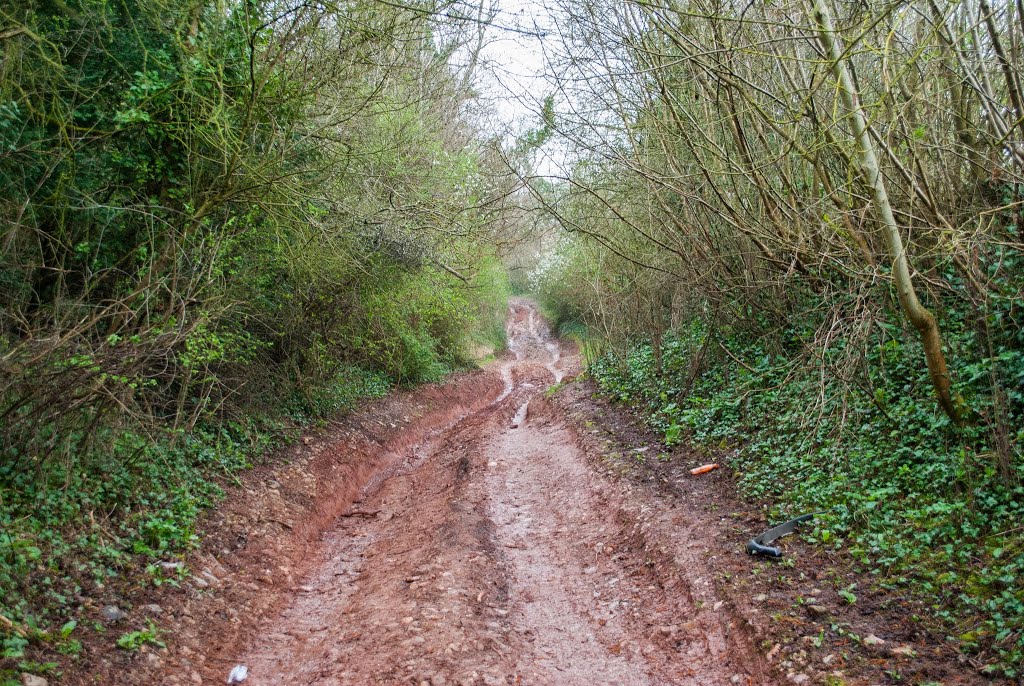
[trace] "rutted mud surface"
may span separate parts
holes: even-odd
[[[721,627],[702,621],[686,570],[656,565],[624,540],[622,513],[633,506],[616,484],[594,473],[572,430],[543,395],[547,387],[575,371],[576,356],[564,353],[530,303],[518,300],[511,305],[508,328],[511,356],[498,364],[505,387],[490,404],[466,412],[405,451],[403,458],[382,466],[308,551],[311,572],[295,581],[285,606],[251,635],[245,648],[209,663],[210,677],[224,680],[230,662],[248,665],[248,684],[607,684],[767,684],[758,655],[750,654]]]
[[[89,679],[69,683],[223,684],[234,665],[248,666],[247,685],[444,684],[632,684],[745,685],[779,683],[758,649],[747,618],[719,596],[702,514],[658,499],[604,468],[590,433],[545,394],[554,383],[577,373],[578,357],[551,337],[546,324],[528,300],[512,300],[507,324],[510,354],[482,371],[381,401],[331,427],[322,438],[308,437],[249,475],[204,524],[204,547],[187,561],[195,576],[178,589],[150,591],[147,600],[164,604],[160,624],[168,648],[102,657]],[[139,599],[127,622],[142,626],[145,608]]]
[[[487,368],[384,398],[279,451],[241,478],[201,524],[203,546],[183,561],[190,572],[179,582],[127,590],[109,597],[129,610],[115,631],[145,628],[155,618],[165,646],[123,652],[99,632],[61,683],[145,685],[223,684],[236,664],[249,668],[245,685],[364,684],[641,684],[726,685],[889,683],[891,674],[910,675],[906,682],[985,683],[941,638],[913,621],[913,607],[859,591],[862,602],[849,606],[837,593],[860,578],[826,552],[791,539],[784,545],[791,563],[780,565],[743,555],[743,542],[768,524],[756,506],[739,502],[727,468],[695,479],[688,471],[709,457],[686,448],[669,454],[642,422],[597,396],[588,380],[572,382],[549,394],[552,384],[577,372],[577,356],[554,340],[529,300],[512,300],[508,322],[510,354]],[[857,638],[871,633],[887,640],[864,647]]]

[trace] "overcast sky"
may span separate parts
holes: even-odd
[[[552,16],[543,3],[524,0],[497,0],[498,13],[487,33],[488,40],[481,54],[481,64],[475,77],[476,86],[494,110],[496,120],[492,125],[497,130],[507,132],[510,139],[540,125],[539,112],[544,99],[553,90],[544,78],[544,41],[552,39]],[[555,165],[549,151],[538,160],[539,173],[553,173]]]

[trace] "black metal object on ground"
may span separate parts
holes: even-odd
[[[749,541],[746,546],[747,553],[753,555],[763,555],[773,557],[782,557],[781,549],[768,545],[782,536],[792,533],[803,523],[822,513],[817,512],[805,514],[771,528]]]

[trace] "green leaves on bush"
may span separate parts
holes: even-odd
[[[918,361],[921,353],[915,342],[889,339],[868,349],[869,387],[843,388],[837,374],[822,391],[820,370],[804,366],[800,345],[794,346],[792,358],[770,354],[759,341],[725,340],[733,357],[722,355],[693,374],[691,365],[711,333],[699,325],[665,337],[659,374],[652,345],[644,342],[619,355],[607,354],[588,367],[606,395],[645,411],[649,424],[671,444],[687,438],[708,452],[730,447],[729,464],[740,474],[740,487],[748,498],[769,503],[776,521],[809,511],[826,511],[807,538],[838,552],[844,551],[880,585],[920,596],[958,635],[970,626],[969,648],[984,651],[994,668],[1012,677],[1024,663],[1024,533],[1024,491],[1019,436],[1012,445],[1017,455],[1015,478],[1005,479],[992,457],[992,433],[984,423],[955,427],[935,407]],[[989,373],[978,371],[958,383],[958,390],[983,412],[990,411]],[[1024,369],[1024,358],[1000,353],[1003,373],[1016,378]],[[842,365],[842,347],[816,351],[826,365]],[[1024,407],[1018,399],[1009,402],[1010,426],[1020,426]],[[951,346],[970,347],[970,331],[949,337]],[[853,587],[838,590],[847,603],[857,602]],[[976,368],[986,370],[992,361],[981,356]],[[804,332],[793,330],[793,340],[802,341]]]
[[[514,183],[497,148],[455,104],[473,97],[447,63],[459,36],[434,34],[429,13],[368,2],[288,5],[257,0],[234,12],[215,2],[70,0],[1,12],[5,69],[0,74],[0,211],[0,416],[4,417],[0,464],[0,583],[4,616],[26,626],[56,627],[81,614],[80,599],[137,568],[181,555],[198,543],[198,515],[223,496],[222,485],[304,424],[321,421],[399,385],[433,381],[469,363],[476,346],[502,347],[507,278],[491,238]],[[7,635],[4,653],[20,653],[23,638]],[[127,648],[150,639],[143,631],[123,638]]]

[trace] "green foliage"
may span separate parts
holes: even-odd
[[[77,463],[50,463],[44,481],[7,463],[0,468],[0,480],[7,485],[0,508],[0,525],[7,535],[0,539],[0,591],[5,599],[3,615],[20,624],[39,627],[77,614],[81,608],[76,597],[96,591],[138,565],[140,559],[165,560],[192,548],[198,540],[193,524],[203,509],[224,496],[217,479],[236,474],[276,441],[268,427],[230,423],[218,428],[201,428],[177,437],[170,434],[155,442],[152,436],[124,432],[109,439],[109,452],[91,457],[88,469]],[[67,640],[78,625],[74,620],[65,622],[57,634]],[[71,640],[62,652],[76,652]]]
[[[485,346],[493,354],[504,350],[506,345],[506,336],[507,302],[512,290],[508,274],[502,262],[493,256],[486,256],[479,264],[479,270],[471,285],[473,297],[468,306],[475,308],[474,317],[476,324],[470,337],[471,346]],[[470,350],[469,357],[480,357]]]
[[[59,3],[9,3],[0,8],[0,254],[0,590],[3,615],[30,633],[2,632],[4,657],[17,660],[26,645],[83,616],[82,599],[158,560],[173,559],[197,545],[200,512],[223,497],[223,485],[302,424],[321,421],[400,385],[436,380],[467,363],[481,341],[500,349],[507,282],[490,236],[511,181],[493,147],[450,104],[471,98],[448,68],[449,46],[431,32],[429,12],[358,1],[340,6],[138,0],[71,0]],[[81,649],[70,630],[52,645],[70,655]],[[142,631],[122,637],[128,649],[154,638]],[[177,583],[157,572],[148,582]]]
[[[744,495],[771,504],[774,519],[781,520],[809,511],[824,511],[807,539],[849,557],[880,586],[922,597],[968,651],[978,652],[995,668],[1013,677],[1024,662],[1024,537],[1019,525],[1024,518],[1020,432],[1010,439],[1016,473],[1007,480],[993,457],[994,434],[984,422],[957,428],[935,407],[916,341],[891,336],[898,330],[883,325],[867,350],[868,386],[845,389],[839,372],[825,371],[807,364],[802,353],[812,331],[791,329],[782,350],[771,350],[765,339],[727,335],[696,324],[665,339],[660,372],[650,343],[638,344],[622,355],[608,354],[589,368],[608,396],[641,409],[669,445],[687,438],[705,451],[728,451]],[[981,414],[992,413],[989,371],[994,364],[1014,380],[1024,371],[1024,355],[1004,350],[991,357],[980,355],[956,387]],[[849,369],[842,343],[812,351],[825,370]],[[950,347],[965,356],[975,343],[972,332],[962,329],[950,338]],[[1010,394],[1008,426],[1020,426],[1024,408],[1019,395]],[[733,354],[707,355],[718,340]],[[853,587],[839,590],[846,603],[857,602]]]
[[[554,97],[548,94],[543,101],[541,106],[539,126],[526,132],[517,143],[516,150],[518,154],[533,153],[540,149],[550,140],[556,129],[556,119]]]
[[[286,405],[289,417],[294,420],[304,423],[313,422],[355,409],[361,400],[384,397],[392,387],[392,380],[382,372],[372,370],[362,367],[339,363],[330,365],[334,375],[327,378],[326,382],[293,397]]]
[[[159,632],[153,621],[151,619],[148,624],[147,628],[128,632],[119,637],[116,642],[118,647],[130,652],[136,651],[144,645],[149,644],[155,645],[159,647],[165,647],[165,644],[158,638]]]

